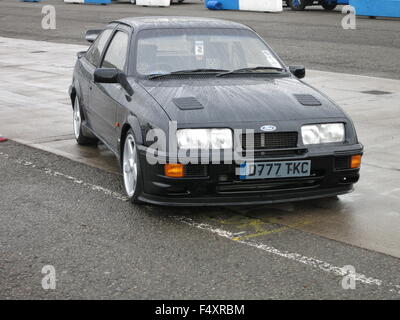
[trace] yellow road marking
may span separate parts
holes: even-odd
[[[277,233],[285,231],[296,228],[297,227],[306,225],[312,223],[312,221],[303,221],[298,223],[285,226],[270,230],[266,230],[254,233],[249,234],[239,237],[234,237],[232,240],[238,241],[251,238],[257,237],[274,233]]]
[[[313,223],[313,221],[305,220],[299,221],[299,222],[283,226],[273,229],[266,229],[266,226],[270,226],[273,224],[282,224],[282,221],[274,217],[256,218],[250,218],[245,216],[235,215],[228,219],[222,219],[208,218],[211,220],[221,224],[234,226],[235,228],[240,229],[247,233],[246,235],[235,237],[232,240],[238,241],[251,238],[267,235],[269,234],[282,232],[302,226],[307,225]],[[254,231],[253,233],[249,233],[243,229],[251,227]]]

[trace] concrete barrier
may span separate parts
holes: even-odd
[[[136,5],[143,6],[159,6],[165,7],[170,6],[171,2],[170,0],[136,0]]]
[[[65,3],[85,4],[111,4],[111,0],[64,0]]]
[[[350,5],[356,9],[356,15],[366,16],[383,17],[393,17],[400,18],[400,0],[350,0]]]

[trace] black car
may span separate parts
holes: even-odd
[[[358,179],[363,146],[358,142],[354,125],[347,115],[328,97],[300,80],[305,74],[304,66],[287,67],[266,43],[251,28],[237,23],[215,19],[171,17],[143,17],[122,19],[111,23],[102,31],[93,30],[87,33],[87,40],[94,41],[87,51],[78,53],[70,94],[73,109],[74,131],[78,143],[83,145],[104,143],[120,160],[125,190],[130,200],[136,203],[145,202],[164,205],[232,205],[259,204],[329,197],[351,192]]]

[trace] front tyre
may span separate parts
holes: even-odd
[[[73,112],[73,125],[74,133],[76,140],[79,145],[95,145],[98,143],[98,139],[87,135],[85,135],[85,131],[83,127],[82,126],[82,112],[81,110],[78,96],[75,97]]]
[[[123,179],[125,191],[129,199],[133,203],[142,203],[138,198],[142,190],[142,177],[140,168],[140,164],[137,150],[137,146],[135,140],[132,130],[130,129],[127,133],[124,144],[123,150],[122,163]]]
[[[297,11],[303,11],[305,9],[306,5],[306,0],[289,0],[289,5],[292,10]]]

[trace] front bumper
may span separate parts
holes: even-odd
[[[236,173],[237,164],[223,164],[189,165],[194,166],[196,175],[183,178],[172,178],[164,176],[164,168],[163,164],[150,165],[146,160],[146,149],[142,148],[139,153],[143,179],[143,193],[139,196],[139,200],[158,205],[184,206],[251,205],[298,201],[335,196],[348,193],[353,190],[353,184],[359,180],[359,169],[352,169],[343,167],[343,160],[357,154],[362,154],[362,144],[326,152],[307,153],[301,156],[280,158],[259,159],[255,161],[311,160],[311,177],[250,180],[240,180]]]

